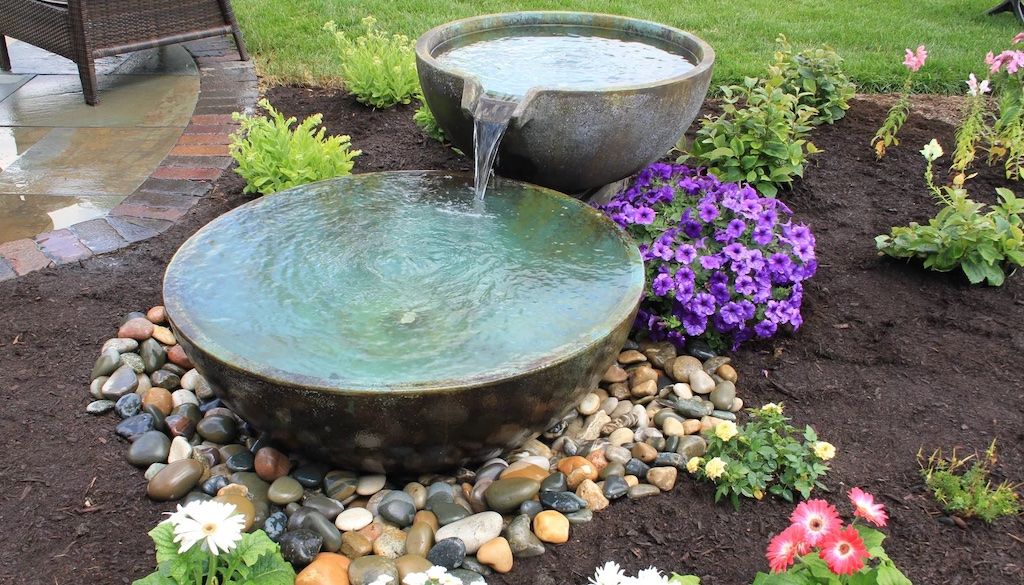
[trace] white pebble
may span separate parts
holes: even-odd
[[[693,393],[689,384],[685,383],[677,383],[672,386],[672,391],[674,395],[680,398],[692,398]]]
[[[716,385],[714,379],[702,370],[690,374],[689,384],[692,391],[698,394],[707,394],[713,391]]]
[[[615,447],[619,447],[625,444],[632,443],[634,439],[634,434],[633,430],[623,427],[625,428],[620,428],[613,432],[608,436],[609,443]]]
[[[546,457],[534,455],[521,458],[518,462],[522,465],[533,465],[545,469],[549,469],[550,465],[550,461]]]
[[[356,494],[364,496],[370,496],[380,491],[384,486],[386,482],[386,476],[381,474],[375,474],[371,475],[366,475],[359,478],[357,485]]]
[[[193,450],[187,439],[183,436],[176,436],[171,442],[168,458],[168,464],[176,461],[190,458]]]
[[[197,370],[191,369],[181,376],[180,383],[182,388],[188,390],[195,390],[200,376]]]
[[[343,511],[338,515],[335,521],[336,526],[341,532],[346,532],[359,530],[369,525],[373,520],[373,514],[365,508],[351,508]]]
[[[588,393],[579,404],[577,408],[580,414],[587,416],[596,412],[601,407],[601,401],[599,396],[594,393]]]
[[[175,408],[188,403],[194,404],[198,406],[199,404],[198,398],[189,390],[180,389],[173,392],[172,395],[172,403]]]

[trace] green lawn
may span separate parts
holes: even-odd
[[[356,26],[364,16],[373,15],[388,29],[415,37],[431,27],[449,20],[480,14],[530,9],[608,12],[659,21],[691,31],[708,41],[717,51],[716,83],[735,82],[746,76],[759,74],[771,58],[777,33],[785,33],[797,47],[828,43],[835,47],[846,60],[848,71],[863,91],[887,91],[900,87],[906,70],[901,65],[903,49],[925,43],[931,55],[920,75],[915,90],[939,93],[961,93],[964,89],[963,81],[971,71],[982,73],[985,52],[1001,50],[1021,27],[1011,15],[988,16],[984,13],[998,0],[710,0],[550,1],[442,0],[234,0],[234,5],[250,48],[256,56],[261,74],[272,83],[309,83],[333,86],[340,83],[337,59],[322,25],[332,19],[344,28]]]

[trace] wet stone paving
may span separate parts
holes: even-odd
[[[76,65],[71,61],[19,41],[8,40],[13,72],[0,72],[0,244],[34,236],[104,216],[142,184],[169,153],[191,117],[200,90],[197,65],[182,46],[174,46],[101,59],[97,63],[101,103],[94,108],[84,103]]]
[[[231,113],[252,111],[259,96],[256,76],[251,61],[241,61],[233,43],[226,37],[215,37],[97,60],[100,104],[94,108],[85,104],[75,63],[8,37],[13,72],[0,72],[0,281],[110,252],[162,233],[188,212],[203,197],[232,162],[228,152],[231,133],[238,127]]]

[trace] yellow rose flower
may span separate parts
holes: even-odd
[[[701,457],[693,457],[688,460],[686,467],[688,472],[692,474],[697,472],[700,468],[704,462]]]
[[[761,409],[762,411],[767,413],[782,414],[783,410],[783,405],[771,402],[764,405]]]
[[[831,460],[836,454],[836,448],[830,443],[822,441],[819,441],[814,444],[813,449],[816,456],[822,460],[825,461]]]
[[[716,436],[722,440],[727,442],[737,434],[737,428],[736,424],[730,421],[724,421],[717,425],[714,430]]]
[[[716,457],[706,462],[704,469],[706,476],[710,479],[715,480],[722,476],[725,470],[726,466],[725,462],[720,457]]]

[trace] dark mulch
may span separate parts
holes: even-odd
[[[964,530],[940,521],[938,508],[924,495],[914,459],[919,447],[982,449],[995,437],[1001,444],[1001,467],[1014,481],[1024,480],[1024,409],[1020,355],[1024,347],[1024,286],[1019,275],[1001,289],[969,287],[961,276],[935,274],[875,256],[872,238],[892,225],[925,219],[935,211],[919,177],[924,164],[916,151],[934,136],[950,147],[952,126],[913,115],[902,135],[904,143],[879,164],[867,145],[885,110],[871,101],[857,100],[845,121],[817,131],[813,140],[825,150],[807,170],[807,178],[782,196],[816,232],[822,269],[806,290],[806,325],[795,337],[740,352],[741,395],[750,405],[783,400],[798,423],[811,423],[840,450],[827,482],[838,504],[848,486],[861,485],[877,494],[891,510],[888,551],[916,584],[1024,583],[1024,520],[1007,519],[990,526],[971,521]],[[244,201],[238,180],[230,177],[169,233],[114,254],[0,283],[0,438],[0,583],[111,584],[138,578],[152,567],[151,546],[145,534],[171,506],[146,501],[141,473],[124,462],[125,444],[112,433],[113,419],[86,416],[88,374],[100,346],[126,312],[159,304],[162,272],[175,248],[200,225]],[[684,480],[675,495],[615,504],[592,523],[575,529],[573,541],[540,558],[520,561],[512,573],[491,582],[514,584],[583,583],[596,565],[614,558],[632,571],[649,565],[702,575],[707,585],[741,585],[766,566],[762,556],[768,537],[785,526],[791,506],[777,501],[747,502],[740,513],[711,502],[709,488]],[[277,88],[268,96],[283,112],[300,116],[322,110],[331,132],[350,134],[363,153],[356,170],[436,168],[464,170],[469,163],[415,132],[409,107],[373,113],[340,95],[299,88]],[[996,171],[985,170],[972,186],[978,198],[989,198],[993,186],[1006,184]]]

